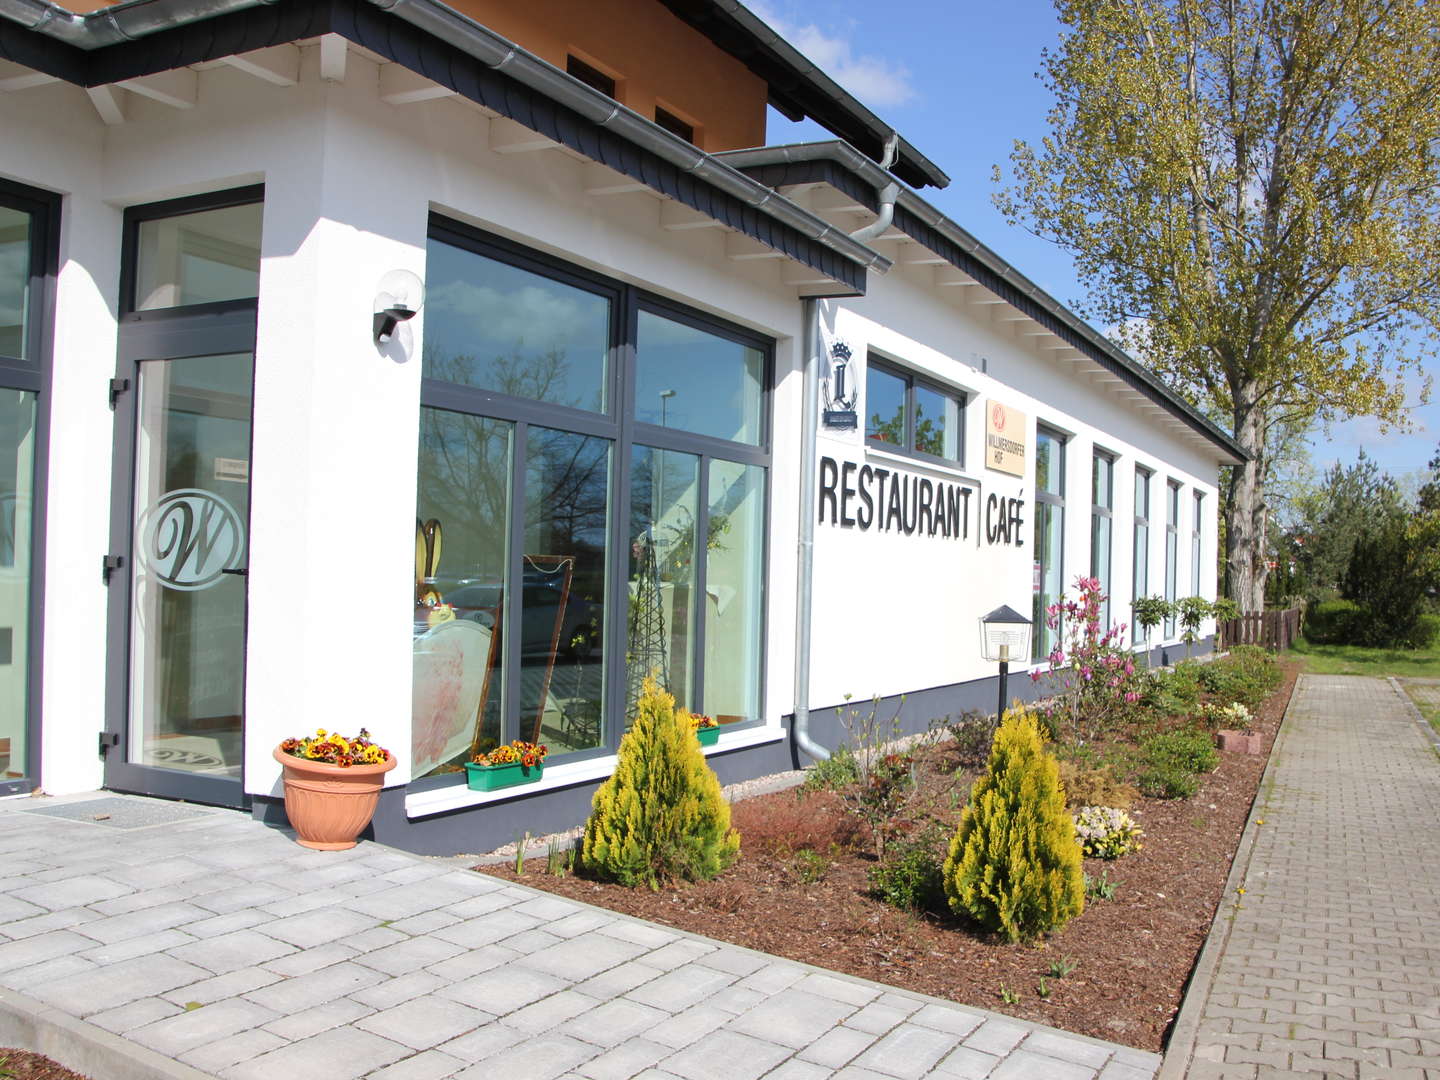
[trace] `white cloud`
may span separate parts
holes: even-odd
[[[755,13],[832,78],[869,106],[891,107],[905,104],[917,97],[909,69],[874,55],[856,55],[850,39],[841,32],[828,32],[812,22],[802,24],[789,20],[765,3],[753,3],[749,6]]]

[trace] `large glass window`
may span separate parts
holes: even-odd
[[[1147,470],[1136,467],[1134,481],[1133,567],[1132,572],[1132,597],[1137,600],[1146,596],[1149,588],[1149,533],[1150,511],[1150,481],[1153,474]],[[1135,620],[1132,614],[1133,640],[1137,643],[1148,642],[1148,631]]]
[[[1111,541],[1112,533],[1114,460],[1108,455],[1098,451],[1093,455],[1092,470],[1091,575],[1099,582],[1103,597],[1100,614],[1102,630],[1108,629],[1110,620],[1111,564]]]
[[[1164,633],[1167,638],[1175,636],[1177,625],[1173,606],[1177,598],[1179,512],[1181,485],[1174,481],[1167,481],[1166,502],[1165,597],[1171,604],[1171,615],[1165,619]]]
[[[42,451],[37,438],[42,386],[41,358],[47,278],[53,273],[53,242],[60,200],[47,194],[0,180],[0,796],[31,789],[35,779],[31,767],[38,695],[29,678],[36,620],[33,599],[37,567],[32,542],[38,510],[37,474]]]
[[[1062,435],[1039,427],[1036,440],[1036,507],[1034,533],[1033,607],[1033,658],[1038,661],[1048,656],[1060,640],[1062,631],[1058,624],[1053,629],[1047,625],[1047,608],[1058,600],[1063,590],[1063,550],[1065,477],[1065,443]]]
[[[611,336],[612,300],[565,277],[541,272],[539,265],[503,262],[454,244],[435,242],[427,248],[427,289],[422,360],[426,377],[546,403],[597,412],[608,410],[606,384]]]
[[[888,449],[958,464],[963,462],[963,436],[964,396],[956,391],[943,389],[918,380],[911,373],[891,368],[872,356],[867,364],[865,404],[867,440]]]
[[[732,721],[760,721],[768,451],[766,415],[770,344],[628,288],[436,219],[429,246],[417,518],[414,725],[418,777],[456,771],[470,754],[516,738],[546,743],[553,759],[611,753],[630,723],[642,680],[653,674],[684,706]]]
[[[639,313],[636,370],[635,416],[641,422],[753,445],[761,443],[765,355],[761,350],[680,321],[644,310]]]

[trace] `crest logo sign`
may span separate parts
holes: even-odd
[[[168,588],[193,592],[211,587],[220,579],[223,570],[236,564],[244,552],[245,541],[243,521],[233,506],[222,497],[212,492],[191,488],[167,492],[141,516],[138,541],[138,558]]]

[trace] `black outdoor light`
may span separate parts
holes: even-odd
[[[425,292],[423,283],[419,276],[410,271],[401,269],[388,272],[380,281],[373,305],[373,334],[376,344],[385,344],[390,341],[398,324],[414,317],[423,305]]]
[[[1003,605],[981,618],[983,659],[999,662],[999,693],[997,713],[997,723],[1003,718],[1007,702],[1007,686],[1009,662],[1013,659],[1025,660],[1028,656],[1030,643],[1031,621],[1009,607]]]

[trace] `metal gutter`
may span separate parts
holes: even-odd
[[[139,38],[178,26],[257,6],[277,3],[279,0],[134,0],[80,15],[47,0],[0,0],[0,15],[34,31],[87,51]]]
[[[1235,458],[1233,465],[1248,460],[1248,456],[1233,438],[1177,395],[1154,374],[1054,298],[957,223],[909,189],[901,190],[896,204],[942,236],[1045,311],[1090,346],[1093,358],[1137,387]],[[856,175],[863,183],[879,186],[892,182],[890,174],[864,154],[840,140],[721,152],[717,156],[738,169],[819,161],[832,162]]]
[[[709,4],[736,22],[745,33],[775,54],[779,61],[799,78],[807,82],[870,133],[882,147],[894,132],[892,126],[883,121],[756,15],[736,0],[709,0]],[[929,185],[939,188],[947,187],[951,179],[937,165],[902,137],[899,141],[899,159],[918,171]],[[806,110],[822,126],[831,126],[811,110]]]
[[[450,44],[492,68],[558,102],[601,127],[679,167],[683,171],[750,206],[863,267],[883,273],[891,269],[891,260],[863,245],[794,202],[638,114],[438,0],[369,0],[373,5]]]

